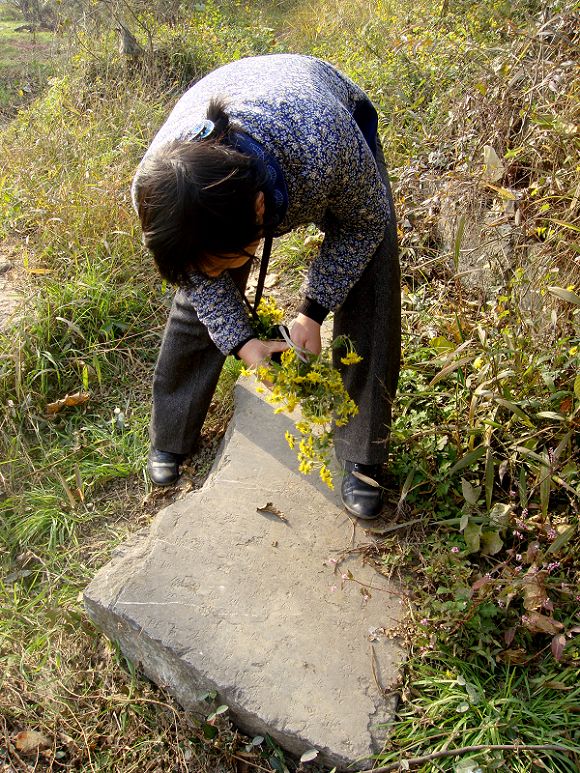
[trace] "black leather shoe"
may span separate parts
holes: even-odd
[[[344,461],[344,475],[341,487],[341,496],[344,507],[352,514],[361,519],[373,519],[379,516],[383,503],[383,489],[377,481],[380,470],[380,465],[366,465],[353,462]],[[371,480],[376,486],[353,474],[357,473]]]
[[[153,483],[158,486],[168,486],[176,482],[179,476],[179,466],[186,456],[182,455],[151,448],[149,453],[147,465],[147,471],[150,478]]]

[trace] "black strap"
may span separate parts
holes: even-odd
[[[272,234],[267,234],[265,237],[260,265],[259,277],[257,283],[253,308],[254,313],[256,313],[262,296],[272,248],[273,238]]]

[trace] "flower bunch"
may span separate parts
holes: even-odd
[[[291,412],[299,406],[302,416],[295,424],[296,434],[286,432],[285,437],[291,449],[295,450],[300,472],[306,475],[317,469],[321,479],[329,488],[333,488],[332,474],[329,466],[334,426],[343,426],[358,412],[358,408],[346,390],[340,373],[332,365],[332,349],[345,348],[341,361],[345,365],[356,364],[362,360],[346,337],[338,337],[330,346],[324,347],[320,355],[307,355],[305,361],[298,356],[295,350],[289,349],[282,353],[280,364],[272,361],[259,365],[255,371],[243,370],[244,376],[254,372],[258,379],[269,384],[271,390],[265,399],[275,407],[275,412]],[[262,300],[257,314],[278,321],[280,311],[273,300]]]
[[[268,340],[274,338],[279,338],[278,326],[283,322],[284,316],[284,311],[278,306],[273,298],[262,298],[258,306],[257,315],[252,321],[252,325],[257,338],[264,340]]]

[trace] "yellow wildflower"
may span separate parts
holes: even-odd
[[[347,365],[356,364],[362,361],[363,358],[354,351],[349,351],[345,356],[341,357],[341,363]]]
[[[277,306],[276,301],[272,298],[261,298],[257,311],[259,316],[263,317],[271,325],[280,324],[283,320],[284,316],[284,312],[281,308]]]
[[[295,439],[293,435],[288,431],[286,431],[285,434],[285,438],[291,450],[293,450],[295,446]]]
[[[333,481],[331,472],[327,466],[323,464],[320,470],[319,474],[322,481],[324,483],[332,490],[334,489]]]
[[[294,360],[295,362],[296,357],[295,353],[293,349],[287,349],[282,353],[281,358],[281,363],[283,367],[288,367]]]

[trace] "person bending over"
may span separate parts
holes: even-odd
[[[321,348],[320,326],[327,315],[334,311],[334,335],[348,335],[362,359],[360,364],[344,367],[336,351],[335,364],[360,411],[343,427],[335,428],[335,452],[344,469],[340,495],[347,511],[361,518],[376,518],[382,507],[382,489],[365,483],[356,473],[375,479],[386,459],[391,412],[400,366],[400,282],[395,217],[387,171],[377,132],[377,113],[365,92],[327,62],[304,55],[285,54],[250,57],[222,66],[193,85],[182,96],[146,151],[133,180],[132,198],[142,226],[144,244],[151,251],[161,276],[178,287],[166,326],[154,375],[148,473],[154,485],[171,485],[178,477],[180,465],[197,443],[226,355],[234,354],[252,367],[287,347],[282,342],[258,340],[254,335],[243,295],[252,260],[262,237],[282,235],[302,224],[315,223],[324,233],[324,241],[308,269],[298,313],[290,327],[292,342],[319,355]]]

